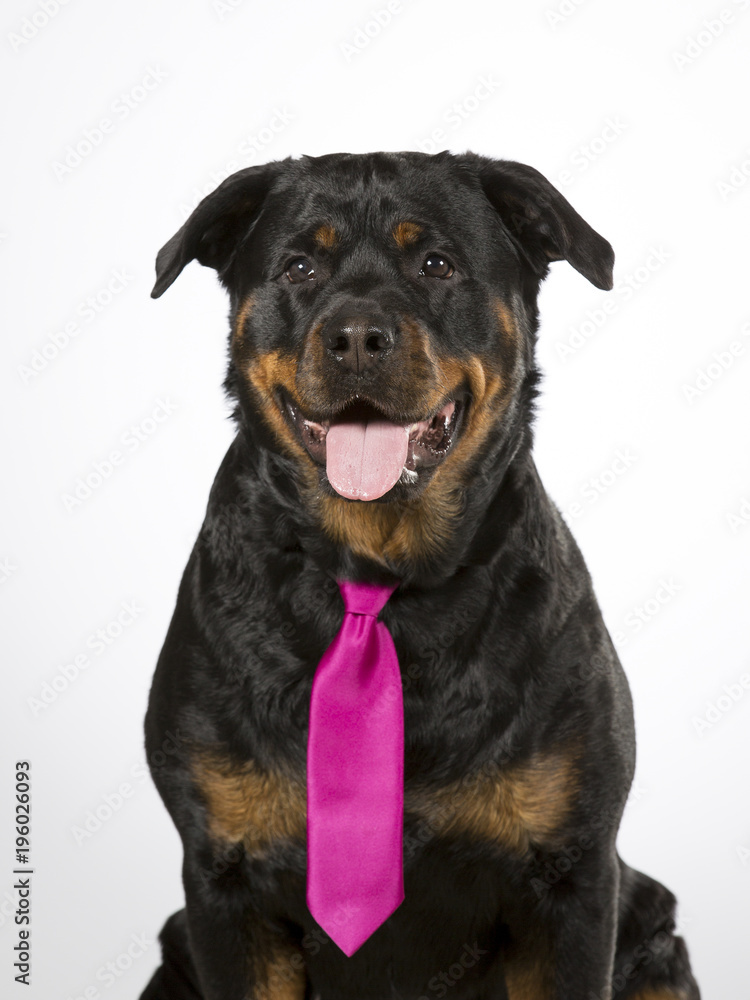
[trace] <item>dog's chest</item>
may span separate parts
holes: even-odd
[[[466,839],[487,844],[523,857],[536,845],[551,849],[562,843],[563,831],[577,793],[577,774],[573,754],[563,751],[540,754],[520,764],[490,766],[466,775],[463,779],[439,786],[408,782],[405,788],[405,846],[407,859],[418,854],[420,846],[438,839]],[[261,857],[279,842],[306,840],[306,785],[301,777],[279,771],[261,771],[253,761],[238,765],[209,753],[193,758],[193,776],[205,804],[208,833],[216,845],[242,844],[248,857]]]

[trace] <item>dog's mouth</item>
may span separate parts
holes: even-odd
[[[447,400],[433,413],[417,421],[405,422],[393,421],[373,403],[360,397],[355,397],[331,419],[315,421],[305,416],[299,406],[282,390],[280,394],[280,404],[305,448],[316,463],[324,465],[329,483],[336,492],[346,499],[368,501],[378,499],[390,491],[397,483],[416,484],[422,471],[432,469],[444,460],[456,442],[467,401],[457,396]]]

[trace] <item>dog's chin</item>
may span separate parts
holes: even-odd
[[[459,437],[468,405],[467,393],[456,391],[431,413],[416,419],[413,414],[387,413],[371,400],[360,396],[354,397],[330,417],[317,419],[305,413],[300,405],[281,389],[277,398],[278,405],[297,437],[319,469],[321,492],[351,502],[376,502],[385,503],[414,500],[420,496],[436,471],[454,448]]]

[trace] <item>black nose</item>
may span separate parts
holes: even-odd
[[[392,351],[395,339],[393,326],[384,316],[368,315],[336,316],[324,326],[322,333],[324,346],[329,356],[342,366],[358,375],[362,375],[376,363],[382,360]]]

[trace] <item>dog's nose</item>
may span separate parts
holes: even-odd
[[[360,376],[392,351],[395,339],[394,327],[384,316],[370,315],[337,316],[327,323],[322,332],[324,346],[328,355],[345,368]]]

